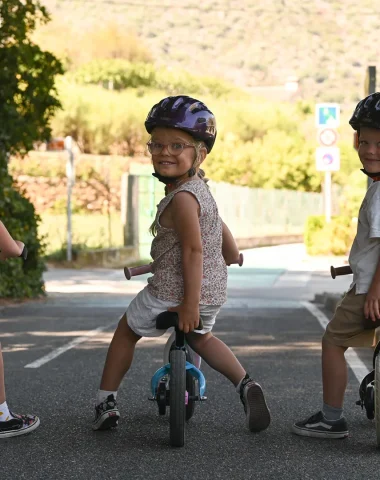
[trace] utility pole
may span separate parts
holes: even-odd
[[[364,90],[365,96],[366,97],[376,92],[376,66],[368,66],[367,68],[364,86]],[[369,177],[368,176],[367,183],[367,188],[371,185],[372,181],[373,180]]]

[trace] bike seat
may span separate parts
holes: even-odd
[[[165,330],[171,327],[173,327],[177,328],[178,326],[178,320],[179,320],[177,312],[163,311],[165,312],[160,313],[156,318],[156,328],[160,330]],[[199,323],[199,324],[196,330],[202,330],[203,328],[203,324],[201,319],[200,318]]]

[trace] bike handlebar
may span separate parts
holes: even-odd
[[[127,268],[129,267],[124,267],[124,274],[127,280],[130,280],[132,276],[142,275],[143,274],[150,273],[151,271],[151,264],[146,264],[148,265],[144,265],[135,267]]]
[[[147,264],[145,265],[133,267],[127,268],[129,267],[124,267],[124,274],[127,280],[129,280],[134,276],[140,275],[148,273],[151,273],[151,264]],[[233,264],[237,264],[240,266],[244,265],[243,264],[244,258],[242,253],[240,253],[237,261],[235,262],[230,263]]]
[[[331,277],[334,279],[338,276],[344,275],[351,274],[353,273],[351,268],[348,264],[347,266],[333,268],[335,267],[331,266],[330,269]]]

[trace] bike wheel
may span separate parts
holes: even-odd
[[[186,389],[188,393],[188,402],[186,406],[186,421],[190,420],[194,413],[196,401],[189,398],[196,396],[196,381],[193,375],[186,369]],[[186,359],[188,362],[193,364],[193,357],[191,352],[187,347],[186,355]]]
[[[184,445],[185,431],[185,417],[186,409],[185,403],[186,381],[186,353],[182,350],[172,350],[170,353],[170,378],[169,382],[170,396],[170,444],[174,447],[181,447]]]
[[[375,420],[376,430],[377,442],[377,446],[380,447],[380,354],[378,354],[375,359],[375,378],[374,382],[375,386]]]

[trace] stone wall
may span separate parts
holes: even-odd
[[[135,158],[118,156],[81,154],[77,152],[75,159],[76,181],[72,194],[72,206],[73,212],[90,213],[103,213],[108,212],[108,207],[111,212],[120,211],[121,178],[123,173],[129,172],[131,164],[150,165],[150,158],[140,157]],[[23,158],[14,158],[10,160],[9,168],[17,184],[24,192],[36,208],[37,213],[62,213],[66,212],[67,192],[66,168],[67,156],[66,152],[47,152],[33,151]]]

